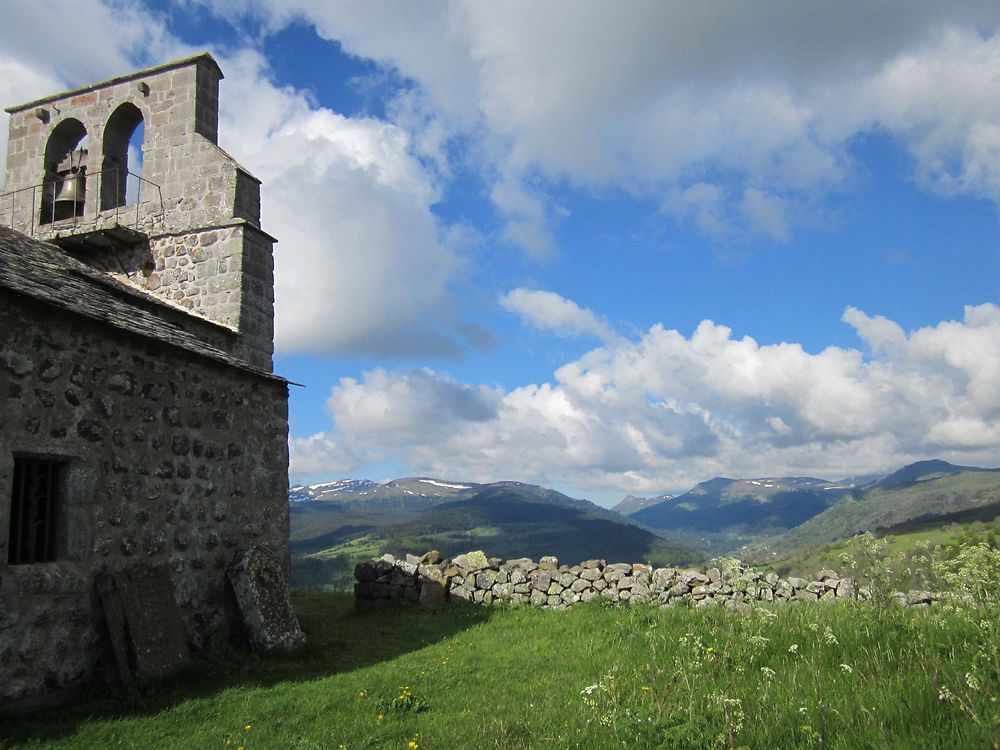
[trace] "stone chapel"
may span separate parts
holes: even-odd
[[[0,193],[0,700],[21,703],[70,690],[110,672],[155,674],[168,668],[145,644],[182,651],[240,627],[241,617],[231,573],[250,548],[270,554],[288,574],[287,381],[273,374],[273,238],[260,227],[260,182],[217,145],[220,68],[210,55],[202,54],[6,109],[10,116],[6,179]]]

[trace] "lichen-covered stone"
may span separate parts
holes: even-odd
[[[255,647],[263,650],[290,649],[303,644],[305,639],[289,600],[287,582],[280,560],[275,553],[265,547],[252,545],[236,562],[229,571],[229,579],[239,607],[250,643]]]
[[[489,567],[489,561],[484,552],[480,551],[473,551],[465,554],[464,565],[467,571],[473,572],[485,569]]]

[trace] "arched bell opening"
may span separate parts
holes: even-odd
[[[44,159],[44,172],[39,224],[46,224],[83,215],[86,197],[87,178],[88,135],[85,126],[78,120],[70,118],[59,123],[53,130],[46,144]]]
[[[142,153],[144,138],[144,121],[141,111],[132,103],[124,103],[115,110],[105,126],[104,135],[101,187],[101,210],[107,210],[135,202],[140,198],[141,184]]]

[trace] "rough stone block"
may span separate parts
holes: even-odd
[[[478,550],[469,552],[464,555],[464,566],[468,572],[473,572],[485,569],[489,567],[489,561],[484,552]],[[458,557],[454,561],[458,563]]]
[[[133,677],[162,677],[173,673],[189,662],[190,654],[186,632],[177,607],[172,580],[167,566],[137,565],[115,573],[102,575],[97,581],[98,591],[107,622],[119,677],[124,685],[130,683]]]
[[[304,643],[305,639],[289,600],[287,583],[278,557],[265,547],[254,545],[249,548],[229,571],[229,578],[252,646],[265,650],[294,648]]]
[[[533,572],[530,577],[531,584],[533,589],[541,591],[547,591],[552,581],[552,578],[549,572],[540,569]]]
[[[420,588],[419,595],[419,603],[421,607],[434,609],[443,606],[447,597],[447,587],[442,583],[428,580],[424,580]]]
[[[540,569],[551,571],[558,570],[559,566],[558,558],[551,556],[544,556],[540,558],[538,565]]]

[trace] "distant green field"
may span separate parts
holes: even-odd
[[[310,554],[293,556],[290,584],[294,588],[319,590],[348,591],[353,588],[354,578],[353,572],[356,564],[380,556],[383,552],[382,542],[368,534],[346,541],[333,547]]]
[[[987,521],[978,520],[961,523],[947,523],[942,525],[926,524],[912,524],[918,528],[907,530],[908,526],[902,526],[899,533],[884,532],[875,534],[888,542],[886,549],[888,554],[905,559],[920,553],[924,546],[941,547],[945,556],[950,556],[963,545],[985,543],[995,549],[1000,549],[1000,517]],[[842,569],[841,556],[849,551],[853,541],[847,539],[826,546],[800,551],[786,557],[762,558],[756,561],[760,567],[776,571],[782,575],[793,575],[808,576],[823,568]]]
[[[869,530],[884,532],[892,530],[902,532],[918,528],[921,524],[940,525],[951,521],[992,520],[1000,510],[1000,473],[991,471],[969,471],[901,488],[868,490],[858,497],[846,497],[830,508],[785,534],[770,541],[768,546],[781,557],[798,549],[815,548]]]

